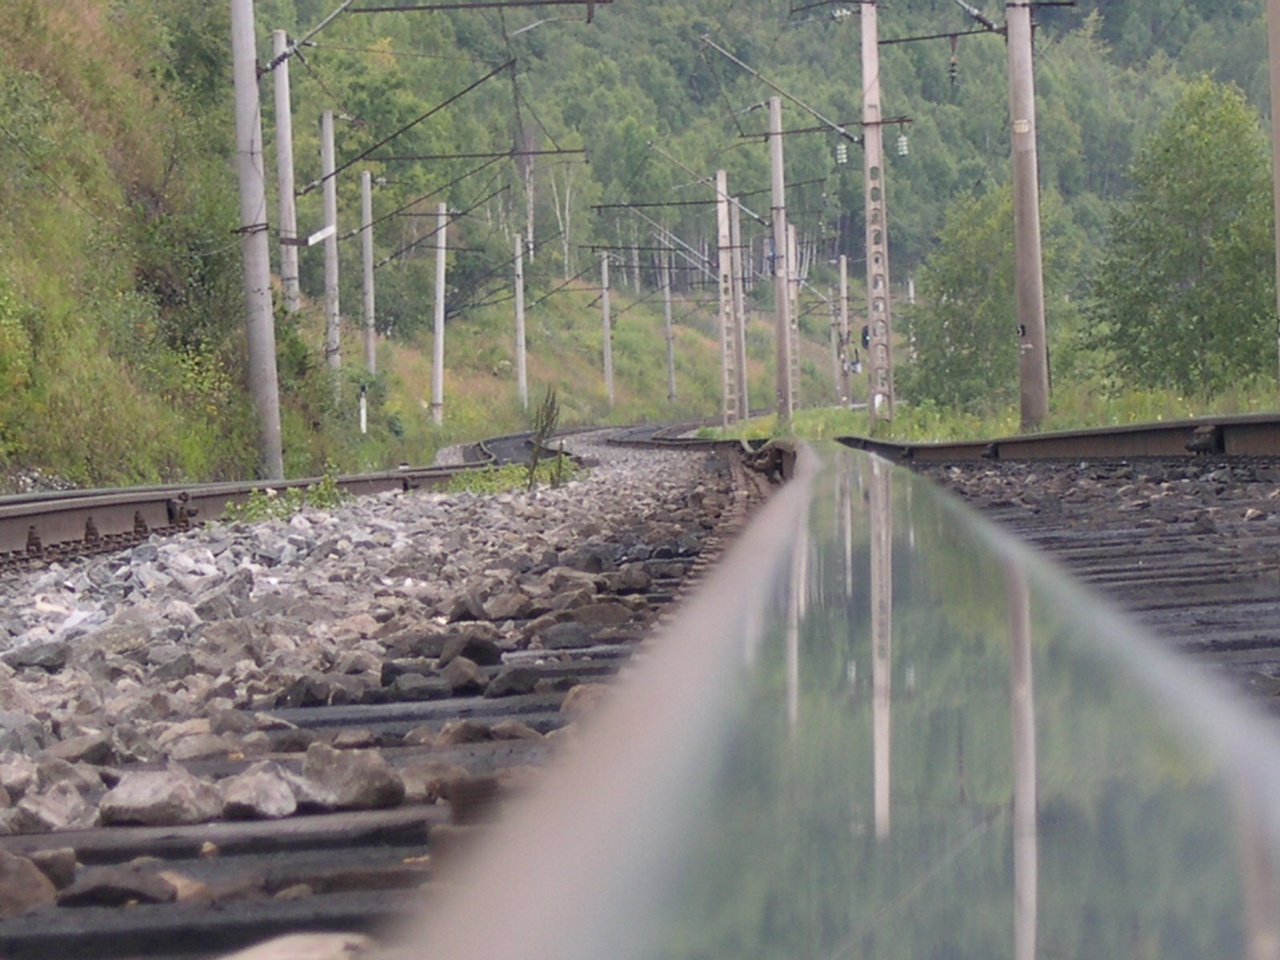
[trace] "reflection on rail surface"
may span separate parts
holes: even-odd
[[[1245,713],[1095,600],[916,477],[860,452],[830,446],[804,453],[796,478],[771,501],[678,620],[655,643],[537,794],[498,828],[475,859],[455,876],[398,956],[496,960],[772,958],[991,957],[1271,957],[1279,944],[1273,846],[1277,798],[1276,743]]]

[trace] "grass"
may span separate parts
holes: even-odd
[[[453,476],[446,488],[446,492],[453,493],[467,492],[485,495],[517,490],[534,489],[539,486],[556,488],[583,474],[570,458],[557,456],[536,464],[531,480],[529,467],[517,464],[466,471]]]
[[[558,399],[560,426],[698,419],[715,417],[720,405],[720,359],[714,317],[677,303],[676,350],[676,401],[667,399],[666,353],[661,305],[617,291],[612,298],[617,323],[613,334],[614,404],[609,404],[603,381],[603,325],[595,287],[570,287],[529,312],[527,319],[529,410],[522,409],[517,396],[514,348],[514,321],[507,308],[490,307],[449,322],[446,329],[443,421],[438,427],[432,419],[433,334],[429,329],[379,344],[379,406],[371,415],[369,435],[360,436],[353,415],[339,419],[345,440],[325,452],[346,468],[381,469],[403,462],[430,463],[437,449],[483,437],[530,430],[536,401],[550,389]],[[753,325],[748,370],[751,394],[757,404],[771,396],[771,339],[758,334],[766,324],[758,318]],[[342,349],[354,366],[361,355],[354,333]],[[320,340],[318,321],[312,320],[304,335],[308,343]],[[814,397],[827,387],[806,383],[806,393]],[[290,475],[303,472],[302,464],[290,465]],[[354,409],[354,389],[345,403]],[[820,352],[820,344],[805,345]]]
[[[1191,398],[1175,390],[1128,390],[1110,395],[1100,390],[1077,387],[1060,388],[1051,398],[1050,413],[1040,432],[1083,429],[1209,416],[1259,412],[1280,409],[1275,383],[1264,379],[1242,384],[1227,394]],[[872,436],[882,439],[918,442],[967,441],[1019,435],[1021,414],[1015,405],[981,414],[951,410],[929,403],[917,405],[898,402],[893,421],[872,423],[866,411],[829,407],[796,409],[788,434],[813,441],[843,436]],[[773,414],[755,418],[726,431],[708,427],[702,434],[735,438],[773,437],[783,435]]]
[[[245,501],[226,505],[221,519],[227,522],[255,522],[277,519],[287,519],[306,509],[333,510],[350,501],[352,497],[340,489],[336,482],[336,472],[330,468],[321,479],[305,487],[288,487],[281,492],[271,487],[253,491]]]

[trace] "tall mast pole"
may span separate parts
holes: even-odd
[[[1280,124],[1276,119],[1280,114],[1280,0],[1267,0],[1267,15],[1268,23],[1270,94],[1272,117],[1271,129],[1273,158],[1273,195],[1275,214],[1276,244],[1276,275],[1277,315],[1280,319]],[[1280,359],[1280,325],[1278,325],[1277,352]]]
[[[664,334],[666,345],[667,373],[667,387],[668,401],[674,403],[677,398],[675,371],[675,342],[672,309],[671,284],[671,250],[667,248],[661,252],[661,280],[663,296],[664,324]]]
[[[374,271],[373,215],[372,202],[372,173],[366,169],[361,175],[362,201],[362,230],[363,306],[365,358],[367,372],[371,375],[376,374],[376,301]]]
[[[300,306],[299,259],[297,244],[288,242],[297,239],[297,228],[290,83],[288,60],[285,56],[288,46],[287,33],[283,30],[274,30],[273,35],[273,55],[277,64],[274,71],[274,89],[277,137],[276,150],[279,201],[281,265],[280,272],[284,310],[288,313],[296,313]]]
[[[231,9],[236,145],[240,208],[240,229],[246,311],[249,391],[260,422],[261,468],[265,479],[276,480],[284,478],[272,301],[265,183],[253,5],[251,0],[231,0]]]
[[[722,393],[721,416],[722,426],[726,427],[737,421],[738,408],[736,392],[737,378],[735,367],[736,354],[735,315],[733,300],[731,237],[727,172],[721,168],[716,174],[717,238],[717,269],[720,318],[721,378]]]
[[[746,339],[746,327],[747,317],[744,284],[744,261],[742,247],[740,217],[740,204],[735,201],[730,207],[731,253],[734,323],[737,384],[738,418],[743,421],[749,418]]]
[[[1015,290],[1018,327],[1021,427],[1025,431],[1037,429],[1048,414],[1049,390],[1043,284],[1036,144],[1036,124],[1033,71],[1031,5],[1027,0],[1009,0],[1006,7],[1010,88],[1015,246]]]
[[[522,409],[528,410],[528,392],[524,287],[524,239],[520,234],[516,234],[514,240],[515,296],[516,350],[517,382],[518,394]]]
[[[841,403],[847,407],[851,405],[850,376],[851,360],[849,354],[850,342],[850,329],[848,303],[848,263],[846,255],[841,254],[839,258],[839,333],[841,373],[840,380]]]
[[[605,391],[608,405],[611,411],[614,403],[614,387],[612,353],[612,326],[610,296],[609,261],[607,252],[602,254],[601,265],[602,336],[603,364]]]
[[[793,412],[791,369],[790,303],[787,258],[787,236],[781,98],[773,95],[769,100],[770,118],[771,190],[771,207],[773,234],[773,268],[775,303],[776,377],[776,403],[778,426],[784,431],[790,428]]]
[[[438,427],[443,424],[444,387],[445,294],[448,210],[446,202],[440,202],[437,207],[437,215],[434,314],[433,357],[433,386],[432,407],[433,423]]]
[[[328,236],[324,239],[326,324],[325,353],[327,363],[334,375],[335,390],[338,384],[337,374],[341,366],[339,281],[339,258],[337,228],[337,200],[335,167],[334,118],[332,110],[324,110],[321,120],[321,137],[324,225]]]
[[[876,0],[863,0],[861,7],[861,31],[863,86],[864,169],[866,218],[867,283],[869,330],[869,410],[872,420],[892,420],[894,400],[889,283],[887,218],[883,168],[883,147],[877,11]]]

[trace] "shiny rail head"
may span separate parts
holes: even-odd
[[[651,644],[641,666],[624,679],[533,793],[440,885],[421,922],[389,955],[437,960],[673,960],[761,956],[829,958],[918,957],[1255,957],[1277,938],[1276,816],[1280,809],[1280,748],[1256,716],[1047,564],[1007,540],[962,505],[884,460],[831,445],[800,451],[795,478],[770,501],[676,622]]]

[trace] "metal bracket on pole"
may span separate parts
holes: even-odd
[[[310,247],[322,242],[332,236],[336,233],[336,225],[329,225],[315,232],[304,238],[281,238],[279,242],[283,245],[306,248]]]

